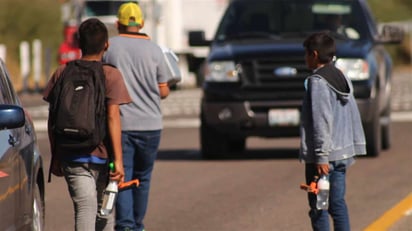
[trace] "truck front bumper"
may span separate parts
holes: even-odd
[[[301,101],[283,102],[276,103],[272,102],[207,102],[203,101],[202,104],[201,117],[202,123],[206,123],[210,127],[222,134],[225,134],[232,137],[247,137],[251,136],[264,137],[294,137],[299,136],[299,126]],[[282,114],[290,119],[282,121],[279,115]]]

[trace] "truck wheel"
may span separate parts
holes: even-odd
[[[240,138],[236,139],[233,139],[229,140],[228,145],[229,152],[235,154],[244,152],[246,145],[246,143],[245,138]]]
[[[217,159],[224,156],[224,155],[228,150],[228,144],[226,140],[222,135],[217,132],[203,121],[202,120],[200,132],[201,153],[203,158],[206,159]]]
[[[195,77],[196,75],[196,87],[201,88],[202,88],[204,81],[204,75],[202,69],[203,66],[201,66],[197,71]]]
[[[381,149],[382,146],[381,141],[382,141],[381,132],[380,119],[378,113],[376,113],[373,119],[370,123],[366,124],[365,131],[367,150],[367,155],[372,157],[376,157],[379,156]]]
[[[390,121],[389,123],[382,125],[382,149],[384,150],[388,150],[391,146],[391,133],[390,135],[391,126]]]
[[[382,149],[384,150],[388,150],[391,146],[391,126],[390,115],[391,113],[390,100],[389,100],[388,104],[383,114],[381,121],[382,127],[381,126],[382,142]]]

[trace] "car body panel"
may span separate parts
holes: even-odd
[[[28,113],[23,108],[10,80],[6,67],[2,61],[0,61],[0,164],[0,215],[3,219],[0,223],[0,230],[33,230],[33,224],[36,223],[33,219],[34,194],[36,190],[41,191],[41,223],[44,224],[44,179],[42,158],[39,151],[37,143],[37,139],[32,121]],[[44,226],[42,225],[39,230],[43,230]]]

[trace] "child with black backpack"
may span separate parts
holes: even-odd
[[[75,208],[75,231],[113,230],[114,224],[113,215],[103,216],[98,213],[102,203],[103,192],[109,179],[120,182],[124,181],[124,173],[122,157],[120,116],[119,105],[128,103],[131,101],[120,71],[111,65],[106,65],[101,62],[102,57],[108,46],[108,32],[106,26],[99,19],[92,18],[83,22],[78,29],[79,43],[82,53],[82,58],[59,66],[53,74],[45,89],[43,97],[49,104],[48,130],[52,156],[49,175],[53,174],[57,176],[64,176]],[[108,162],[114,162],[114,171],[109,172]]]

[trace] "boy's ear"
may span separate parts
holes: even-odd
[[[106,52],[109,46],[109,42],[105,42],[104,52],[105,50]]]
[[[313,56],[316,60],[317,58],[318,60],[319,54],[317,50],[313,50]]]

